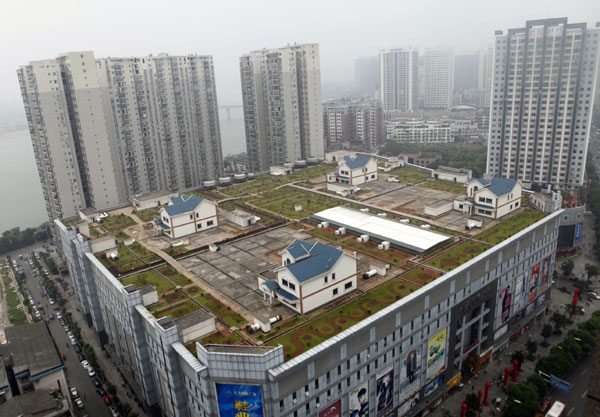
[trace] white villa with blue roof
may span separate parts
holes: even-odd
[[[377,180],[377,163],[375,159],[368,156],[361,155],[356,157],[348,156],[343,157],[338,163],[338,170],[330,173],[327,176],[328,183],[340,183],[355,186],[368,182]]]
[[[218,206],[215,202],[192,195],[186,195],[184,194],[178,197],[171,198],[167,206],[163,207],[159,212],[160,218],[153,220],[155,231],[166,235],[173,239],[178,238],[215,227],[219,225],[218,214]]]
[[[282,257],[282,267],[273,270],[277,280],[267,280],[259,275],[258,280],[259,289],[271,299],[275,298],[279,300],[285,305],[301,314],[305,314],[341,297],[349,293],[357,288],[357,259],[341,250],[321,243],[300,240],[296,240],[280,253]]]
[[[454,201],[454,209],[465,213],[497,219],[518,209],[521,207],[522,185],[518,180],[496,177],[490,179],[480,178],[473,178],[467,184],[467,194],[466,198],[458,199]]]

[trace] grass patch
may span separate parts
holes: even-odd
[[[191,280],[181,274],[177,271],[170,265],[164,265],[156,270],[161,273],[174,283],[179,286],[184,286],[191,283]]]
[[[155,310],[151,313],[158,319],[167,316],[171,316],[173,320],[183,317],[196,311],[200,309],[200,306],[193,301],[188,299],[186,301],[175,304],[163,309],[159,310]]]
[[[269,341],[267,345],[283,345],[285,360],[290,359],[328,339],[377,312],[415,290],[416,286],[404,283],[397,279],[393,279],[350,302],[316,318],[288,333]]]
[[[434,180],[419,184],[420,187],[422,187],[444,191],[456,194],[463,194],[466,192],[466,188],[465,184],[460,183],[451,181],[443,180]]]
[[[188,250],[185,246],[181,245],[180,246],[170,247],[163,251],[173,257],[175,257],[179,255],[187,252]]]
[[[417,267],[401,275],[401,278],[408,280],[418,285],[422,286],[427,284],[431,282],[437,278],[442,275],[442,274],[437,271],[432,270],[421,267]]]
[[[306,319],[301,316],[296,316],[292,318],[285,321],[278,325],[273,327],[270,333],[267,335],[271,338],[297,325],[306,321]],[[264,338],[264,337],[260,332],[257,338],[260,340]]]
[[[157,217],[158,217],[160,211],[162,207],[158,206],[142,210],[138,210],[133,213],[134,215],[144,222],[149,222],[153,220]]]
[[[173,288],[173,285],[161,277],[157,272],[153,270],[149,270],[133,276],[124,279],[120,282],[125,286],[135,284],[138,289],[146,285],[151,285],[156,288],[159,295],[164,293],[168,289]]]
[[[341,200],[289,187],[283,187],[283,188],[266,193],[260,198],[251,202],[255,205],[288,218],[297,219],[305,218],[315,213],[326,209],[344,204],[345,203]],[[303,207],[300,211],[296,211],[294,205],[299,204]]]
[[[413,168],[405,167],[401,167],[399,168],[395,168],[388,173],[396,177],[396,179],[403,183],[411,184],[424,179],[432,177],[429,173],[426,173]]]
[[[446,252],[432,260],[428,264],[443,270],[449,271],[482,253],[490,247],[486,245],[478,242],[466,241],[453,247]]]
[[[25,324],[28,322],[25,314],[19,307],[8,308],[8,317],[10,322],[13,326],[17,326]]]
[[[217,332],[209,335],[201,339],[201,345],[214,344],[221,344],[232,345],[237,343],[242,340],[240,336],[235,333],[229,333],[225,334],[222,332]]]
[[[231,326],[240,327],[246,324],[247,322],[243,317],[231,309],[230,307],[226,306],[216,299],[211,295],[207,293],[203,293],[193,299],[197,300],[202,306],[212,312],[223,320],[227,322]]]
[[[124,233],[123,229],[136,224],[135,221],[128,216],[124,214],[119,214],[117,215],[111,215],[103,220],[99,226],[105,231],[115,237],[117,240],[122,241],[130,237]]]
[[[483,232],[476,236],[477,239],[491,243],[496,244],[503,241],[509,237],[540,220],[547,215],[544,213],[531,210],[525,210],[505,220],[493,227]]]

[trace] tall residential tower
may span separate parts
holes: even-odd
[[[62,55],[55,59],[31,62],[17,70],[49,219],[75,216],[79,210],[89,207],[102,210],[125,204],[132,195],[167,189],[175,191],[199,187],[203,180],[217,178],[222,170],[222,157],[213,64],[211,56],[171,56],[164,54],[154,57],[95,59],[92,52],[75,52]]]
[[[454,52],[450,49],[431,49],[424,52],[423,94],[423,108],[428,109],[445,109],[451,107],[454,81]]]
[[[385,112],[409,112],[417,110],[418,70],[418,51],[411,49],[392,49],[380,52],[380,74],[381,98]]]
[[[323,134],[319,48],[318,44],[305,44],[255,51],[240,57],[240,66],[245,125],[249,169],[256,172],[268,170],[270,166],[312,158],[324,158],[325,148]]]
[[[588,29],[585,23],[568,23],[566,18],[527,21],[524,28],[509,29],[507,34],[496,31],[493,78],[493,96],[491,109],[487,164],[487,172],[495,175],[519,179],[526,183],[543,186],[548,184],[567,188],[583,185],[586,157],[591,125],[591,114],[594,102],[594,90],[598,71],[600,28]]]

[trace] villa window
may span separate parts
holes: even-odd
[[[332,295],[335,296],[338,294],[338,288],[334,288],[332,292]]]

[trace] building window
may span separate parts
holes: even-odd
[[[352,282],[349,282],[345,284],[344,289],[347,290],[353,287],[351,286],[353,285]]]
[[[289,284],[287,280],[283,279],[282,280],[282,284],[285,286],[289,286]]]
[[[210,226],[211,226],[215,223],[214,222],[213,220],[209,220],[211,221],[207,221],[207,227]]]
[[[290,289],[295,290],[296,288],[294,283],[289,282],[288,285]]]
[[[337,274],[333,273],[331,278],[333,282],[334,279],[335,281],[336,276],[335,275]]]
[[[327,283],[328,281],[328,276],[325,276],[324,279],[324,283]]]
[[[334,288],[332,292],[333,296],[337,295],[338,293],[338,288]]]

